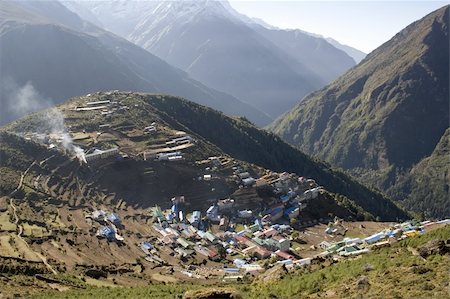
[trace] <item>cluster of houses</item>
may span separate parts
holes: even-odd
[[[185,205],[185,196],[178,196],[171,199],[171,208],[163,212],[157,205],[151,212],[154,220],[153,228],[158,235],[158,243],[170,248],[180,256],[186,258],[196,254],[214,261],[235,255],[238,260],[244,258],[249,262],[241,265],[245,272],[262,271],[261,265],[252,263],[272,257],[281,262],[296,265],[305,264],[309,260],[302,259],[290,250],[291,242],[289,235],[293,230],[289,224],[291,219],[298,218],[302,209],[307,205],[308,201],[317,198],[322,190],[313,180],[286,173],[272,173],[257,179],[238,165],[232,168],[234,178],[240,183],[242,188],[259,187],[269,188],[275,194],[276,202],[270,206],[259,209],[240,209],[235,199],[230,198],[220,199],[210,206],[204,214],[196,209],[187,215],[183,209]],[[205,170],[220,167],[222,163],[219,157],[211,157],[206,161],[212,165]],[[207,181],[212,179],[212,174],[205,174],[201,179]],[[244,228],[239,231],[235,231],[239,224]],[[236,269],[227,268],[227,271],[236,271]],[[159,154],[158,159],[165,157]],[[153,252],[151,259],[155,261]]]
[[[250,210],[246,209],[240,209],[235,199],[227,198],[218,200],[207,209],[205,213],[196,210],[186,215],[183,210],[185,202],[184,196],[178,196],[171,199],[172,208],[163,212],[158,206],[153,209],[154,222],[153,227],[158,236],[158,243],[174,251],[179,257],[188,258],[195,256],[200,256],[213,261],[229,261],[223,269],[224,279],[236,279],[247,273],[259,273],[265,271],[269,260],[271,265],[282,263],[288,268],[296,268],[310,264],[313,259],[329,256],[339,258],[367,253],[372,248],[387,246],[393,241],[423,233],[428,226],[444,224],[444,221],[433,223],[427,222],[419,223],[407,222],[393,226],[383,231],[364,238],[345,238],[338,242],[331,243],[324,241],[318,245],[323,251],[315,256],[306,258],[299,257],[297,251],[291,248],[293,240],[292,234],[294,230],[290,224],[290,219],[300,219],[302,209],[312,200],[316,199],[324,190],[313,180],[287,173],[270,173],[260,178],[255,178],[247,171],[235,166],[233,170],[233,177],[241,183],[241,189],[253,186],[269,188],[276,196],[276,202],[267,208]],[[338,219],[325,230],[326,234],[345,235],[347,229],[343,225],[341,220]],[[254,183],[247,185],[245,179],[251,179]],[[210,163],[218,160],[210,158]],[[211,179],[203,177],[204,180]]]
[[[84,105],[75,107],[71,110],[78,112],[95,111],[100,111],[101,115],[102,116],[108,119],[117,111],[124,110],[129,110],[129,107],[120,103],[120,102],[108,99],[109,95],[111,95],[111,92],[107,92],[105,97],[101,100],[95,101],[87,101]],[[87,97],[91,97],[91,94],[88,94]]]
[[[143,152],[143,159],[146,160],[152,157],[156,161],[164,161],[173,162],[185,160],[183,155],[182,150],[189,147],[193,145],[195,141],[195,139],[189,135],[184,135],[184,136],[173,138],[165,142],[165,146],[167,146],[159,151]],[[145,128],[146,129],[150,127],[156,131],[156,127],[153,125]],[[144,130],[144,133],[149,131]]]
[[[337,242],[331,243],[324,241],[319,244],[319,247],[326,250],[317,256],[352,256],[367,253],[371,249],[384,247],[406,238],[415,236],[426,233],[426,231],[435,226],[450,224],[450,219],[446,219],[434,222],[429,221],[419,222],[413,221],[409,221],[399,224],[393,225],[381,231],[364,238],[345,238],[342,240]],[[326,233],[329,233],[327,227]]]
[[[189,258],[196,254],[213,261],[220,261],[227,260],[228,262],[222,269],[225,281],[241,278],[248,273],[257,274],[265,271],[267,267],[282,263],[286,268],[298,268],[309,264],[315,259],[329,256],[336,259],[368,253],[372,249],[388,246],[393,242],[424,233],[433,226],[450,224],[450,219],[434,222],[429,221],[418,223],[411,221],[394,225],[382,231],[364,238],[345,238],[337,242],[331,243],[324,241],[318,245],[324,251],[312,257],[302,258],[291,247],[293,228],[288,224],[279,224],[263,225],[259,220],[251,225],[247,225],[240,231],[227,230],[215,232],[199,227],[200,213],[192,213],[190,220],[185,222],[170,222],[160,209],[156,207],[153,212],[157,220],[152,227],[158,235],[158,244],[171,249],[181,258]],[[148,243],[142,243],[147,251],[154,250],[147,253],[155,263],[155,254],[154,246]],[[265,261],[271,261],[268,265]]]
[[[272,256],[281,261],[288,259],[294,261],[299,258],[290,252],[290,241],[287,234],[293,230],[289,225],[283,225],[275,224],[271,226],[263,226],[257,222],[253,225],[249,226],[238,232],[230,231],[221,231],[214,233],[210,230],[206,230],[199,225],[201,220],[199,211],[193,212],[187,222],[170,222],[159,207],[154,207],[153,212],[155,221],[152,227],[158,235],[158,243],[172,250],[184,258],[189,257],[196,254],[213,261],[218,261],[230,257],[238,268],[242,268],[245,273],[261,272],[265,269],[255,261],[263,260]],[[229,267],[224,269],[225,272],[235,272],[240,270],[231,270]]]
[[[100,238],[104,238],[111,242],[113,241],[121,243],[125,239],[118,233],[118,229],[121,225],[121,220],[118,214],[111,212],[107,212],[103,210],[95,210],[91,213],[85,216],[87,220],[88,218],[91,222],[95,222],[101,225],[97,231],[96,235]]]
[[[294,174],[284,173],[276,173],[272,172],[259,178],[255,179],[248,171],[244,171],[238,166],[233,168],[236,180],[240,182],[242,187],[248,187],[267,188],[271,190],[278,200],[260,212],[262,216],[261,220],[263,224],[277,222],[283,217],[288,220],[296,219],[299,217],[300,211],[306,208],[308,201],[316,199],[323,190],[313,179],[307,179]],[[238,211],[238,215],[243,218],[252,218],[252,211]]]

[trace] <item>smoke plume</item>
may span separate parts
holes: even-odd
[[[66,128],[64,120],[64,116],[58,108],[54,107],[46,111],[43,118],[41,123],[46,131],[52,134],[58,134],[61,138],[61,144],[66,151],[73,154],[82,162],[87,163],[85,158],[85,154],[83,149],[73,143],[73,140]]]
[[[3,82],[2,92],[5,92],[7,101],[10,105],[10,113],[21,116],[32,112],[48,108],[52,106],[52,101],[43,97],[35,88],[31,82],[27,82],[24,86],[19,86],[15,81],[10,78],[6,78]],[[74,145],[71,137],[65,125],[64,116],[58,108],[53,107],[40,114],[39,118],[35,125],[35,132],[38,133],[48,135],[58,135],[61,139],[61,144],[65,151],[74,155],[82,162],[86,163],[84,150],[78,146]]]

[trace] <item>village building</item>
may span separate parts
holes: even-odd
[[[120,223],[120,218],[118,214],[116,213],[111,213],[108,215],[108,219],[111,223],[118,224]]]
[[[106,239],[110,240],[110,241],[115,239],[116,232],[115,231],[112,227],[108,226],[104,226],[100,228],[97,234],[97,235],[101,237],[105,237]]]
[[[220,220],[220,215],[218,214],[219,210],[219,207],[216,205],[211,205],[206,212],[206,215],[209,220],[215,222],[219,222]]]
[[[243,173],[239,173],[238,175],[241,180],[243,180],[251,177],[249,172],[241,172]]]
[[[227,228],[229,221],[227,217],[221,217],[219,223],[219,229],[224,230]]]
[[[255,273],[264,272],[265,270],[261,265],[255,264],[246,264],[242,266],[242,268],[245,272],[246,273]]]
[[[253,186],[256,182],[256,180],[252,177],[247,177],[249,178],[242,179],[242,181],[243,185],[247,187],[249,186]]]
[[[112,149],[105,150],[101,150],[95,149],[93,153],[87,154],[84,157],[85,159],[88,163],[91,162],[101,159],[105,159],[105,158],[117,156],[119,153],[119,149],[117,148],[110,148]]]
[[[194,226],[198,227],[199,223],[200,225],[201,217],[201,212],[199,211],[193,211],[193,212],[189,220],[190,223]]]
[[[270,257],[272,253],[268,250],[261,246],[257,245],[256,245],[243,250],[243,252],[246,251],[246,253],[251,253],[249,254],[253,255],[259,259],[265,259]]]
[[[179,244],[184,248],[189,248],[193,246],[194,245],[193,243],[186,240],[184,238],[178,237],[176,240],[178,244]]]
[[[283,260],[288,260],[292,261],[296,259],[293,255],[290,254],[285,251],[280,250],[276,250],[278,251],[275,251],[276,256],[280,259]]]
[[[155,159],[158,161],[169,161],[171,158],[182,157],[182,153],[179,151],[175,151],[177,152],[157,153]]]
[[[217,203],[218,209],[219,207],[219,212],[222,211],[224,211],[232,209],[235,203],[234,199],[226,198],[228,199],[219,200]]]

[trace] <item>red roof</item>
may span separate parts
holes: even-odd
[[[284,236],[279,235],[273,235],[272,238],[273,239],[277,241],[280,241],[286,238],[282,237]]]
[[[250,240],[246,237],[242,236],[235,236],[236,241],[240,242],[241,243],[245,243],[249,241]]]
[[[271,254],[271,252],[264,248],[260,246],[256,246],[254,250],[254,252],[261,256],[262,258],[269,257]]]
[[[294,259],[296,258],[292,255],[288,254],[289,253],[282,251],[278,250],[274,253],[278,256],[284,259],[296,260]]]
[[[207,248],[208,252],[208,256],[211,257],[213,257],[218,256],[218,252],[216,250],[209,248]]]
[[[279,233],[273,228],[270,228],[268,229],[263,232],[265,234],[263,235],[269,236],[273,236]]]

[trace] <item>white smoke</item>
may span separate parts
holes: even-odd
[[[31,82],[27,82],[24,86],[16,88],[9,96],[10,102],[14,104],[12,107],[14,111],[19,112],[25,114],[46,108],[47,107],[51,106],[51,101],[44,99],[34,87]]]
[[[2,109],[4,120],[3,122],[8,122],[31,112],[44,109],[52,106],[52,100],[42,96],[33,85],[31,81],[27,82],[23,85],[18,84],[11,77],[7,76],[7,77],[2,78],[0,88],[0,95],[3,105]]]
[[[10,103],[10,110],[17,115],[22,115],[47,108],[52,106],[52,101],[41,96],[30,81],[22,86],[17,85],[15,81],[10,78],[8,78],[3,81],[3,91],[6,91],[8,103]],[[40,117],[35,129],[37,133],[44,134],[50,137],[55,136],[59,136],[61,144],[65,151],[68,153],[74,154],[80,161],[86,163],[85,154],[83,149],[73,144],[73,141],[65,125],[64,116],[58,108],[54,107],[44,112]]]
[[[42,125],[51,134],[60,136],[61,140],[61,144],[66,151],[75,155],[81,163],[87,163],[84,150],[80,147],[74,144],[72,138],[65,125],[64,116],[58,108],[54,107],[46,111],[46,112],[42,120],[43,121]]]

